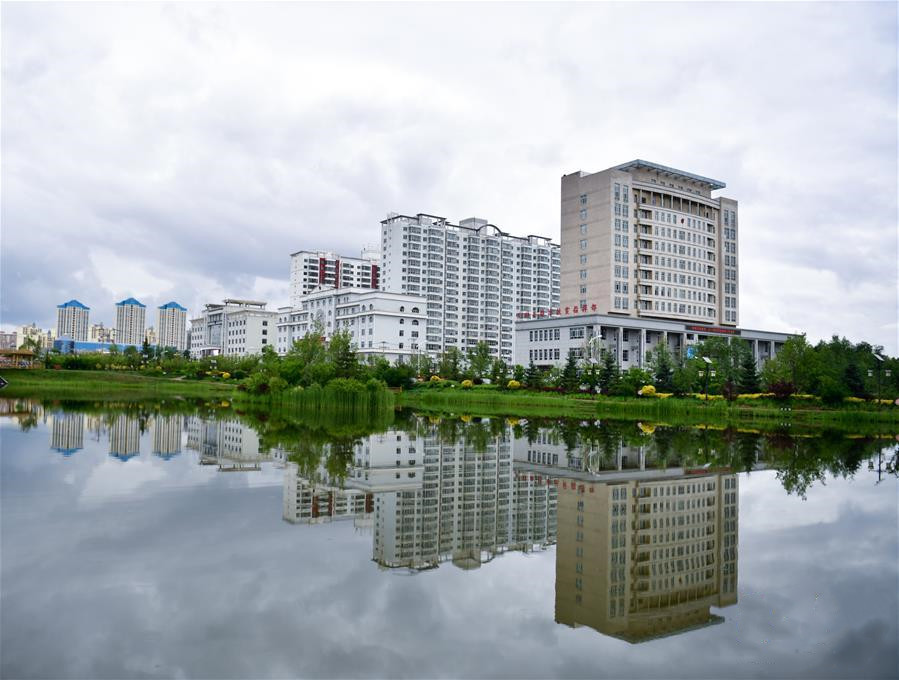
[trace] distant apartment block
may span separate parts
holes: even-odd
[[[290,306],[299,307],[301,297],[320,287],[331,286],[338,288],[362,288],[377,289],[379,285],[380,253],[375,247],[366,247],[359,258],[341,256],[329,251],[299,251],[291,254],[290,291]]]
[[[18,349],[17,342],[17,334],[14,330],[13,332],[0,332],[0,349]]]
[[[16,337],[16,341],[19,347],[29,338],[37,341],[42,349],[49,349],[53,347],[55,336],[54,330],[45,330],[32,323],[33,324],[18,327],[15,333]]]
[[[56,338],[66,338],[76,341],[87,341],[89,325],[89,308],[77,300],[73,299],[57,306],[57,321]],[[23,337],[20,341],[24,341]]]
[[[266,346],[271,346],[274,350],[276,343],[278,312],[266,310],[266,303],[261,301],[227,299],[221,304],[207,304],[200,316],[191,320],[190,347],[191,357],[198,358],[221,355],[232,355],[242,356],[261,353]]]
[[[596,308],[600,313],[644,318],[667,319],[713,325],[734,326],[738,323],[738,205],[734,199],[712,196],[712,192],[726,187],[723,182],[650,162],[637,160],[594,173],[577,172],[561,177],[561,308]]]
[[[442,217],[424,214],[413,216],[393,214],[381,222],[381,246],[383,262],[380,285],[382,289],[426,297],[427,326],[422,349],[434,356],[453,346],[465,352],[482,340],[486,341],[493,355],[510,362],[513,356],[513,329],[516,313],[532,313],[558,307],[560,299],[560,247],[541,236],[515,237],[503,232],[483,219],[469,218],[455,226]]]
[[[106,327],[102,322],[90,325],[89,342],[94,343],[107,343],[111,344],[116,342],[116,328],[110,327]]]
[[[154,347],[157,343],[158,337],[156,330],[154,326],[150,326],[146,328],[144,335],[144,339],[147,344]]]
[[[173,348],[180,352],[187,349],[187,309],[173,300],[162,305],[158,308],[157,321],[157,339],[159,347]]]
[[[328,339],[338,330],[348,331],[360,356],[381,355],[392,361],[405,361],[414,354],[424,353],[423,342],[426,327],[425,298],[419,296],[349,287],[343,288],[324,287],[302,297],[297,308],[281,308],[278,313],[277,350],[284,355],[296,341],[319,327],[323,338]]]
[[[132,297],[122,300],[116,304],[116,342],[125,345],[141,345],[145,339],[145,324],[146,308],[144,304]]]

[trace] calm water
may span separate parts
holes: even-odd
[[[337,423],[212,410],[90,408],[87,412],[49,405],[4,403],[0,420],[2,504],[2,674],[3,678],[236,677],[895,677],[897,673],[897,492],[894,441],[683,430],[632,423],[563,423],[400,416],[377,423]]]

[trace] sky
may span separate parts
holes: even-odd
[[[741,327],[808,334],[813,341],[837,334],[878,344],[897,355],[897,8],[896,3],[428,4],[29,4],[2,3],[2,237],[0,323],[5,328],[31,322],[54,327],[57,304],[75,297],[91,308],[91,322],[114,323],[114,302],[133,295],[152,308],[173,299],[195,311],[228,297],[264,299],[273,307],[287,303],[290,252],[322,248],[351,256],[379,240],[379,223],[389,212],[438,214],[455,221],[476,215],[515,235],[542,234],[558,240],[560,177],[575,170],[595,171],[639,158],[722,180],[728,187],[719,193],[740,201]]]

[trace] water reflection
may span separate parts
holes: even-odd
[[[39,443],[47,467],[75,485],[95,482],[93,502],[139,503],[121,492],[104,496],[95,492],[101,483],[118,492],[127,476],[143,484],[152,503],[152,482],[167,474],[189,488],[181,518],[197,517],[191,533],[167,524],[166,541],[181,535],[187,545],[203,544],[216,568],[215,576],[242,575],[241,583],[261,583],[283,571],[288,576],[261,606],[249,585],[234,611],[255,612],[256,626],[271,603],[287,597],[298,612],[330,598],[337,613],[370,593],[387,608],[382,625],[394,626],[410,617],[432,627],[413,642],[420,646],[451,614],[439,607],[440,589],[461,580],[456,597],[470,590],[488,618],[513,605],[494,593],[509,593],[507,581],[525,573],[540,575],[529,587],[550,589],[545,598],[533,597],[534,616],[520,626],[522,658],[539,639],[568,653],[624,642],[670,654],[663,640],[681,635],[689,643],[746,644],[745,630],[772,610],[758,599],[801,589],[803,577],[785,561],[766,571],[757,525],[766,508],[743,513],[744,531],[756,524],[755,545],[744,536],[740,559],[740,493],[764,483],[793,495],[813,497],[825,480],[859,477],[875,486],[877,470],[895,471],[896,448],[879,439],[686,429],[628,423],[439,418],[399,414],[386,426],[280,416],[130,407],[73,410],[66,405],[6,404],[1,411],[25,430],[46,425],[27,436]],[[215,532],[223,508],[242,502],[235,496],[218,496],[223,489],[247,499],[252,485],[269,485],[255,506],[241,506],[240,521],[253,528],[243,536],[269,537],[249,560],[233,559],[245,546]],[[811,526],[780,537],[784,544],[766,544],[768,559],[795,559],[780,552],[825,526],[816,518]],[[159,581],[154,597],[199,587],[179,570],[175,584]],[[157,530],[146,526],[134,545],[108,543],[123,556],[152,543]],[[77,550],[97,550],[98,534],[71,520],[87,537],[68,546]],[[827,573],[817,581],[845,596],[850,580]],[[586,675],[586,666],[562,669],[539,665],[543,675]],[[122,570],[116,602],[128,602],[128,570]],[[698,664],[683,666],[693,676],[722,674]],[[5,584],[23,583],[27,569],[5,573]],[[219,676],[224,670],[199,665],[193,675]],[[895,622],[877,612],[882,630],[895,633]],[[410,598],[389,624],[400,591]],[[72,501],[73,517],[87,517],[88,508]],[[6,477],[38,487],[39,466],[34,477]],[[521,563],[528,560],[547,569],[523,573]],[[405,675],[439,675],[439,669],[414,669]],[[836,540],[820,536],[800,553]],[[16,612],[26,612],[27,598],[15,595]],[[293,633],[296,624],[282,617],[276,625]],[[878,579],[895,566],[880,564],[872,574]],[[852,581],[850,600],[869,581]],[[27,614],[33,628],[47,622],[36,614]],[[829,619],[837,629],[846,603]],[[871,621],[880,599],[868,597]],[[528,668],[509,665],[509,674],[522,675]],[[201,602],[192,610],[206,626]],[[411,579],[388,578],[395,572],[410,573]],[[390,676],[392,666],[368,672]],[[856,503],[862,484],[848,491]],[[775,629],[786,638],[787,623]],[[779,675],[796,675],[785,665]],[[58,590],[66,581],[50,579]],[[424,612],[438,612],[430,623]],[[347,578],[330,578],[332,569]],[[325,675],[319,666],[308,675]],[[258,675],[279,674],[263,668]]]

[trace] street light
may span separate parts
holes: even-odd
[[[885,358],[876,352],[872,354],[878,362],[877,367],[877,391],[878,405],[881,398],[881,379],[884,374],[888,377],[891,377],[891,370],[889,369],[883,370]],[[870,369],[868,372],[870,378],[872,372]]]
[[[716,375],[715,371],[710,368],[713,362],[711,359],[705,356],[700,357],[702,358],[706,365],[705,368],[701,372],[705,378],[705,397],[706,405],[708,402],[708,386],[709,376],[713,377]]]

